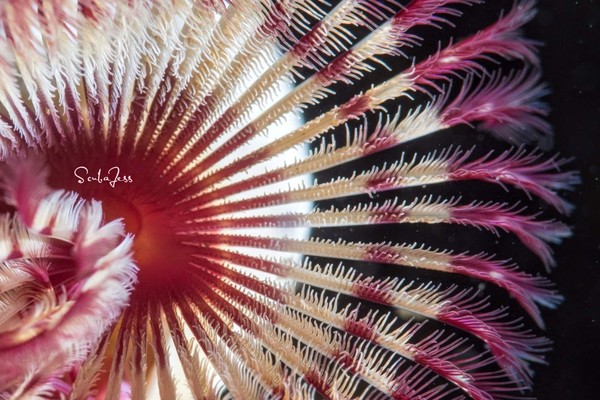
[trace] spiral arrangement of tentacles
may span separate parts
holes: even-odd
[[[351,240],[350,229],[368,226],[459,225],[477,234],[511,235],[534,253],[548,269],[555,263],[550,245],[571,234],[568,227],[517,204],[432,195],[430,189],[444,183],[467,181],[531,195],[559,213],[566,214],[573,207],[558,194],[578,183],[577,173],[558,171],[566,161],[521,147],[484,155],[454,147],[427,154],[411,154],[405,143],[463,124],[515,144],[533,143],[550,135],[535,41],[523,38],[520,29],[535,16],[534,0],[518,0],[490,25],[467,36],[441,42],[427,58],[406,55],[423,45],[420,33],[459,24],[463,10],[485,6],[483,0],[342,0],[333,4],[312,0],[22,0],[0,1],[0,210],[0,397],[10,399],[228,398],[243,399],[501,399],[528,396],[532,380],[532,363],[541,363],[551,344],[534,325],[543,326],[539,306],[554,308],[562,299],[546,277],[491,254],[437,248],[426,242],[397,242],[374,236],[365,241]],[[320,108],[319,113],[294,126],[280,124],[287,116]],[[507,307],[488,297],[498,290],[506,292]],[[502,60],[513,62],[514,70],[498,67]],[[514,316],[518,303],[529,317]],[[347,96],[335,91],[341,86],[354,92]],[[336,176],[333,180],[318,178],[328,171]],[[351,89],[368,79],[368,89]],[[379,154],[395,155],[387,164]],[[289,233],[300,226],[305,236]]]

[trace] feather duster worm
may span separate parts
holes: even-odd
[[[572,206],[557,194],[577,183],[577,174],[558,170],[566,161],[520,147],[482,156],[456,147],[421,155],[411,154],[405,143],[460,125],[470,125],[515,144],[544,141],[549,135],[535,42],[522,37],[519,30],[535,15],[533,0],[519,0],[490,25],[461,39],[445,42],[427,57],[410,58],[405,54],[422,44],[421,32],[459,22],[462,10],[483,6],[484,0],[341,0],[332,6],[315,0],[160,1],[28,0],[0,3],[0,140],[2,196],[0,290],[0,395],[4,398],[150,398],[221,398],[442,399],[451,398],[496,399],[524,397],[531,384],[532,363],[541,363],[551,343],[511,311],[518,303],[537,325],[544,326],[539,307],[555,307],[562,299],[547,278],[490,254],[436,249],[426,242],[390,242],[381,237],[358,242],[336,227],[424,224],[457,226],[513,235],[549,268],[555,264],[550,245],[570,235],[568,227],[516,204],[430,195],[437,184],[465,181],[521,190],[566,215]],[[289,130],[279,124],[283,117],[321,105],[318,115]],[[373,85],[346,98],[334,91],[369,78]],[[504,307],[484,294],[495,287],[511,295]],[[295,227],[312,228],[311,238],[292,238],[284,232]],[[338,175],[333,180],[292,181],[329,171]],[[297,205],[315,202],[332,206],[305,211]],[[497,67],[503,59],[517,66],[512,73]],[[345,141],[334,133],[346,124],[351,127]],[[405,66],[379,75],[385,63]],[[391,164],[374,156],[394,152]],[[420,190],[417,199],[407,197],[411,187]],[[369,168],[356,167],[356,160],[367,160]],[[388,112],[401,102],[404,110]],[[286,255],[303,254],[301,262]],[[380,122],[367,123],[374,114]]]

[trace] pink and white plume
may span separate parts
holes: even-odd
[[[536,42],[523,37],[521,30],[535,15],[534,0],[517,0],[486,28],[427,47],[421,35],[458,26],[464,11],[485,6],[485,0],[342,0],[329,4],[316,0],[5,0],[0,7],[0,399],[230,398],[241,399],[512,399],[530,396],[534,364],[544,363],[552,342],[543,337],[542,308],[555,308],[563,299],[543,273],[556,265],[552,247],[572,233],[559,219],[574,207],[560,196],[579,182],[576,172],[560,171],[567,161],[526,147],[549,142],[550,134]],[[478,249],[438,248],[449,229],[471,233],[477,237],[509,237],[539,259],[540,270]],[[411,143],[435,143],[437,134],[461,126],[515,145],[497,153],[451,146],[420,155],[411,150]],[[524,195],[524,201],[490,200],[455,188],[464,184]],[[433,234],[410,239],[411,225]],[[434,49],[425,57],[408,57],[415,48]],[[294,126],[283,121],[304,114],[304,121]],[[536,212],[532,204],[542,204],[547,212]]]

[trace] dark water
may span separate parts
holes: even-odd
[[[574,236],[556,250],[559,266],[552,277],[567,300],[556,312],[545,313],[550,336],[555,342],[554,350],[548,357],[550,366],[539,368],[535,393],[540,400],[567,399],[597,399],[600,395],[600,147],[600,2],[593,0],[541,0],[539,6],[541,11],[537,19],[530,26],[530,34],[544,41],[545,45],[541,51],[546,79],[550,82],[553,91],[549,98],[553,112],[549,118],[556,131],[555,149],[565,156],[576,157],[574,164],[581,172],[583,183],[571,198],[577,205],[577,209],[569,222],[574,226]]]

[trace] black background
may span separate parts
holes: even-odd
[[[600,4],[594,0],[540,0],[539,5],[540,13],[528,28],[529,35],[544,42],[541,53],[545,77],[553,90],[548,99],[552,112],[549,118],[555,130],[555,149],[563,155],[575,158],[574,165],[581,173],[583,183],[571,198],[577,207],[569,222],[574,226],[574,236],[555,249],[559,266],[553,273],[553,278],[566,301],[554,312],[546,313],[549,335],[555,342],[554,351],[548,355],[549,366],[539,368],[535,384],[535,394],[540,400],[567,399],[600,399],[600,32]]]

